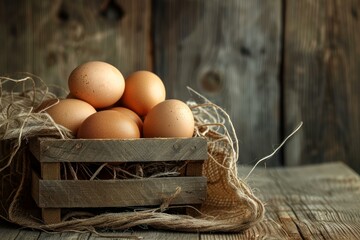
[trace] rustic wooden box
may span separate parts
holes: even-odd
[[[165,198],[173,195],[177,188],[181,188],[180,193],[172,200],[170,204],[183,205],[194,205],[201,204],[206,195],[206,189],[207,181],[201,172],[203,162],[207,157],[207,143],[205,139],[201,138],[136,139],[132,140],[108,140],[74,139],[69,140],[46,138],[38,138],[30,141],[30,148],[36,163],[40,166],[38,171],[32,168],[32,196],[36,203],[41,209],[43,221],[47,224],[61,222],[61,208],[91,208],[114,207],[147,206],[160,206]],[[170,177],[131,179],[97,180],[62,180],[60,172],[60,164],[68,162],[101,163],[159,162],[160,161],[187,161],[183,176]]]

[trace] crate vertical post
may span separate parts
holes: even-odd
[[[185,175],[188,176],[202,176],[203,162],[204,161],[190,161],[192,162],[188,162],[186,167],[186,171]],[[191,216],[195,217],[198,216],[200,211],[199,211],[201,207],[201,204],[192,204],[192,206],[186,208],[186,213]]]
[[[41,178],[44,180],[60,180],[60,163],[50,163],[42,162],[41,165]],[[45,224],[50,224],[57,223],[61,222],[61,209],[59,208],[41,208],[42,214],[42,218]]]
[[[202,176],[203,161],[193,161],[195,162],[191,162],[187,163],[186,172],[185,176]]]

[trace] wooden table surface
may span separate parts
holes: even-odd
[[[266,203],[266,218],[258,225],[244,232],[235,234],[223,234],[215,233],[209,234],[171,232],[151,230],[104,233],[105,237],[89,233],[48,233],[23,229],[4,223],[0,223],[0,240],[34,239],[38,240],[49,239],[73,240],[126,239],[204,239],[208,240],[217,239],[306,239],[360,239],[360,176],[342,163],[329,163],[331,164],[316,165],[288,168],[278,168],[256,169],[247,181],[256,193]],[[245,176],[250,168],[242,166],[239,170],[239,176]]]

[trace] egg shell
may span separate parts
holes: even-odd
[[[127,108],[123,107],[114,107],[109,109],[110,110],[114,110],[127,115],[128,116],[136,123],[139,129],[140,133],[142,132],[143,122],[141,118],[133,111]]]
[[[88,103],[84,101],[77,99],[62,99],[57,103],[46,110],[46,111],[52,118],[56,123],[62,125],[72,131],[73,134],[76,135],[78,129],[84,120],[88,117],[96,112],[95,108]],[[50,104],[54,103],[50,101]]]
[[[183,102],[179,100],[175,99],[170,99],[162,102],[153,107],[145,118],[143,126],[143,135],[148,138],[153,137],[192,137],[194,132],[194,125],[195,127],[194,118],[191,109]]]
[[[140,116],[144,116],[156,105],[161,102],[165,100],[166,94],[165,87],[161,79],[155,74],[151,72],[147,71],[137,71],[128,76],[125,81],[125,90],[123,95],[121,99],[121,104],[137,113]]]
[[[83,64],[74,69],[69,76],[68,83],[70,94],[91,104],[95,108],[104,108],[109,106],[117,102],[121,97],[124,91],[125,85],[124,77],[118,69],[112,65],[105,62],[97,61],[92,61]]]
[[[77,138],[94,139],[125,139],[138,138],[140,137],[140,133],[139,129],[134,121],[130,117],[125,114],[112,110],[103,110],[105,111],[100,111],[90,116],[83,122],[78,131]]]

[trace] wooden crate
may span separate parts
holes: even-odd
[[[172,200],[170,204],[183,205],[196,205],[201,204],[206,195],[206,187],[207,181],[201,172],[203,162],[207,157],[207,141],[202,138],[139,139],[129,140],[108,140],[74,139],[68,140],[44,138],[37,138],[30,142],[29,146],[37,165],[39,165],[39,170],[32,169],[32,196],[36,203],[41,208],[43,221],[47,224],[61,222],[61,208],[87,208],[153,206],[160,206],[165,199],[173,195],[178,187],[182,188],[180,193]],[[89,163],[130,163],[135,162],[148,163],[175,161],[187,161],[183,176],[154,178],[128,179],[102,180],[63,180],[60,175],[61,163],[72,163],[76,162]]]

